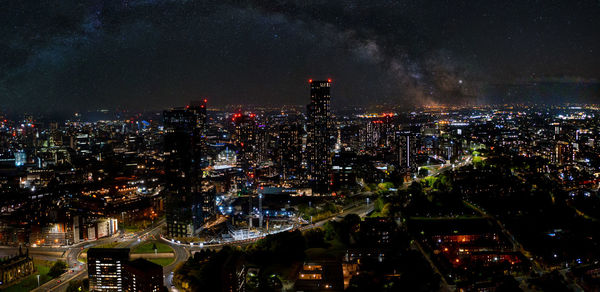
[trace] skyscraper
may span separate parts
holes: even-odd
[[[197,170],[205,163],[205,155],[207,152],[206,134],[208,129],[207,121],[208,123],[207,108],[207,98],[199,101],[191,101],[190,105],[187,109],[195,115],[195,119],[196,125],[193,131],[193,138],[192,142],[194,146],[193,151],[193,158],[195,162]]]
[[[562,165],[567,164],[573,162],[574,158],[574,153],[572,144],[564,141],[557,141],[554,150],[551,161],[559,165]]]
[[[397,148],[398,162],[400,170],[405,173],[411,173],[415,171],[416,169],[417,144],[416,137],[410,133],[403,133],[397,133],[397,138],[398,144]]]
[[[201,224],[213,214],[200,211],[202,210],[211,210],[210,206],[204,209],[204,202],[214,202],[214,198],[204,198],[203,196],[214,196],[214,192],[205,192],[206,187],[202,181],[202,163],[206,122],[206,101],[193,103],[185,108],[176,108],[164,111],[163,115],[165,132],[164,143],[166,189],[166,207],[167,233],[169,237],[188,237],[193,236],[195,231],[199,228]]]
[[[308,118],[307,129],[307,148],[308,154],[307,161],[307,165],[309,173],[309,179],[313,187],[313,191],[317,193],[326,193],[329,189],[331,162],[330,152],[331,148],[330,133],[331,129],[330,98],[331,79],[324,81],[317,81],[309,80],[311,99],[310,103],[307,107],[307,114]]]
[[[284,123],[279,126],[277,145],[276,149],[277,153],[277,159],[282,177],[285,180],[290,178],[290,176],[295,176],[301,165],[302,134],[303,132],[301,125],[294,123]]]
[[[256,163],[257,122],[255,113],[246,115],[242,113],[235,113],[232,119],[234,124],[234,136],[236,145],[239,149],[238,159],[240,160],[242,168],[247,171]]]
[[[162,291],[163,285],[163,270],[162,266],[149,261],[145,259],[136,259],[125,264],[123,268],[124,291],[137,292],[157,292]]]
[[[124,266],[129,260],[129,248],[90,248],[87,253],[89,283],[90,291],[124,291],[125,283],[123,276],[123,270]]]

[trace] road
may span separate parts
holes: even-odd
[[[173,285],[174,269],[181,263],[187,261],[193,252],[208,248],[217,250],[226,245],[243,245],[250,244],[264,237],[265,236],[244,240],[227,242],[223,243],[199,246],[198,245],[192,246],[175,243],[162,238],[163,242],[169,244],[175,251],[175,260],[171,265],[164,267],[163,271],[164,273],[164,284],[171,291],[178,292],[177,288]],[[319,227],[332,220],[340,220],[347,215],[352,214],[356,214],[363,217],[374,210],[374,203],[367,204],[363,204],[346,209],[339,213],[331,217],[303,226],[298,226],[292,229],[305,230],[317,227]]]
[[[65,291],[70,281],[81,280],[87,277],[87,265],[79,261],[78,259],[85,248],[88,248],[118,241],[121,242],[115,247],[122,248],[131,248],[143,241],[143,239],[160,234],[161,228],[165,224],[165,220],[161,220],[151,227],[145,230],[126,235],[122,234],[96,240],[92,242],[84,242],[67,248],[63,247],[56,248],[42,247],[29,249],[33,255],[38,249],[43,250],[53,250],[57,251],[64,250],[63,255],[59,259],[65,259],[68,266],[67,272],[31,291]]]
[[[374,210],[374,203],[372,202],[368,204],[363,204],[344,210],[340,213],[333,217],[328,218],[315,222],[312,224],[306,225],[299,228],[301,230],[305,230],[310,229],[316,227],[321,227],[326,223],[332,220],[338,221],[342,219],[347,215],[351,214],[355,214],[361,217],[363,217]]]
[[[169,291],[177,291],[173,284],[173,273],[178,265],[188,260],[192,252],[205,248],[218,249],[225,245],[230,245],[249,244],[261,238],[255,238],[250,240],[230,242],[203,246],[190,246],[177,244],[160,237],[160,232],[165,223],[163,219],[153,227],[142,231],[127,235],[119,234],[111,237],[103,238],[90,242],[84,242],[68,247],[40,247],[30,248],[30,254],[40,257],[45,257],[52,260],[64,260],[68,266],[67,272],[31,291],[65,291],[71,281],[84,280],[87,276],[87,265],[79,261],[80,256],[84,249],[120,241],[114,248],[133,248],[147,239],[159,239],[173,248],[175,259],[171,264],[163,268],[164,276],[164,284],[168,287]],[[334,216],[319,221],[309,225],[299,226],[293,229],[304,230],[321,226],[331,220],[339,220],[349,214],[356,214],[363,217],[374,209],[374,203],[355,206],[349,208]],[[5,254],[14,254],[18,252],[18,249],[13,247],[0,247],[0,253]]]
[[[176,259],[172,264],[164,268],[164,282],[167,287],[169,287],[169,291],[177,291],[177,288],[173,284],[173,272],[179,263],[186,261],[193,252],[206,248],[218,249],[225,245],[242,245],[249,244],[264,237],[257,237],[251,239],[215,244],[199,246],[190,246],[176,243],[162,239],[165,242],[171,245],[175,251]],[[332,220],[340,220],[347,215],[352,214],[356,214],[363,217],[374,210],[374,203],[366,204],[366,202],[346,209],[340,213],[328,218],[303,226],[298,226],[292,229],[305,230],[322,226],[326,223]],[[460,167],[465,165],[471,163],[471,156],[467,156],[462,161],[455,165],[448,163],[431,172],[430,176],[436,176],[455,167]],[[412,181],[418,181],[422,179],[414,179],[407,183],[402,187],[408,187]]]
[[[225,245],[230,245],[249,244],[261,238],[259,237],[247,240],[229,242],[203,246],[190,246],[179,244],[166,240],[159,235],[162,227],[165,223],[164,219],[154,226],[142,231],[129,235],[119,235],[90,242],[83,243],[69,247],[42,247],[29,249],[32,254],[40,254],[52,252],[63,252],[61,256],[55,258],[65,259],[68,265],[68,271],[61,276],[46,283],[33,291],[65,291],[70,281],[81,280],[87,277],[87,265],[81,263],[78,259],[84,248],[107,244],[112,242],[121,241],[115,248],[132,248],[149,238],[159,239],[172,247],[174,251],[175,259],[171,264],[163,268],[164,276],[164,282],[169,291],[177,291],[173,284],[173,273],[177,266],[187,260],[193,252],[205,248],[217,249]],[[368,204],[361,204],[346,209],[336,215],[308,225],[294,227],[294,229],[305,230],[316,227],[322,226],[327,222],[331,220],[340,220],[348,214],[356,214],[362,217],[373,211],[374,207],[373,203]],[[436,176],[452,168],[452,164],[446,164],[437,169],[432,171],[430,176]],[[470,163],[472,157],[468,157],[453,167],[459,167]],[[418,181],[421,179],[414,179],[410,182],[404,184],[405,188],[413,181]]]
[[[169,244],[174,251],[175,257],[174,261],[170,265],[163,267],[164,279],[164,284],[168,289],[170,291],[178,291],[173,284],[173,277],[174,271],[180,263],[186,262],[192,253],[185,247],[181,245],[176,244],[161,238],[164,243]]]

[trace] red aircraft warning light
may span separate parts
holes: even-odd
[[[310,82],[308,83],[312,83],[313,80],[311,79],[307,80]]]
[[[332,79],[330,78],[326,80],[329,82],[327,83],[331,83],[332,81]]]

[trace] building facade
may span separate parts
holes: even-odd
[[[331,130],[332,124],[331,120],[330,105],[331,95],[330,97],[331,80],[323,81],[316,81],[310,80],[310,88],[311,100],[307,108],[308,123],[307,124],[307,153],[308,151],[307,163],[309,174],[309,179],[316,193],[327,193],[329,190],[330,179],[331,161],[330,153],[331,149]]]
[[[209,204],[214,201],[214,192],[206,192],[202,178],[202,168],[205,144],[206,121],[207,117],[206,110],[206,101],[198,102],[192,102],[190,106],[183,108],[176,108],[168,110],[163,113],[163,119],[165,135],[164,140],[165,173],[166,185],[166,209],[167,235],[172,238],[181,237],[191,237],[204,219],[208,218],[215,214],[210,212],[211,208],[204,208],[198,204]],[[202,210],[202,217],[196,214]],[[202,196],[211,196],[206,199]]]
[[[398,144],[397,145],[398,164],[401,171],[407,173],[412,173],[416,171],[417,144],[417,138],[413,135],[409,133],[400,133],[397,137]]]
[[[124,266],[129,260],[129,248],[90,248],[87,253],[89,283],[90,287],[90,291],[123,291],[125,287],[125,282],[123,276]]]
[[[163,268],[159,265],[144,259],[136,259],[125,264],[124,269],[124,282],[125,284],[124,291],[131,292],[159,292],[163,286]]]
[[[28,251],[23,254],[21,248],[19,248],[19,254],[5,259],[0,260],[0,291],[4,287],[6,287],[11,284],[17,280],[30,275],[34,273],[35,270],[32,258],[28,256]]]

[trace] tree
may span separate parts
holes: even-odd
[[[377,185],[377,189],[383,191],[388,191],[389,189],[394,187],[394,184],[390,182],[383,182],[385,183],[380,183]]]
[[[253,261],[258,264],[265,264],[271,261],[275,261],[288,264],[294,261],[304,260],[304,251],[306,248],[305,239],[300,231],[296,230],[291,232],[283,232],[267,236],[259,240],[253,244],[246,247],[245,251],[251,261]]]
[[[423,188],[420,182],[412,182],[410,186],[408,187],[408,191],[409,195],[417,196],[422,194],[423,192]]]
[[[335,239],[337,235],[336,233],[335,226],[333,225],[337,225],[337,222],[333,221],[328,221],[323,225],[324,233],[324,239],[327,240],[331,240]]]
[[[374,211],[377,212],[381,212],[385,203],[382,197],[378,197],[374,202]]]
[[[356,214],[349,214],[345,216],[343,220],[343,223],[348,226],[348,229],[352,229],[361,222],[360,216],[359,216]]]
[[[386,203],[383,207],[381,211],[380,212],[380,216],[383,217],[390,217],[392,215],[391,211],[392,205],[391,203]]]
[[[337,211],[338,210],[336,205],[335,204],[331,202],[327,202],[323,207],[323,211],[325,212],[336,213]]]
[[[306,231],[303,234],[305,238],[307,248],[322,248],[327,246],[327,245],[324,240],[325,236],[325,232],[320,228],[314,228]]]
[[[56,261],[50,269],[48,273],[48,275],[54,278],[59,276],[65,272],[67,267],[66,263],[62,261]]]

